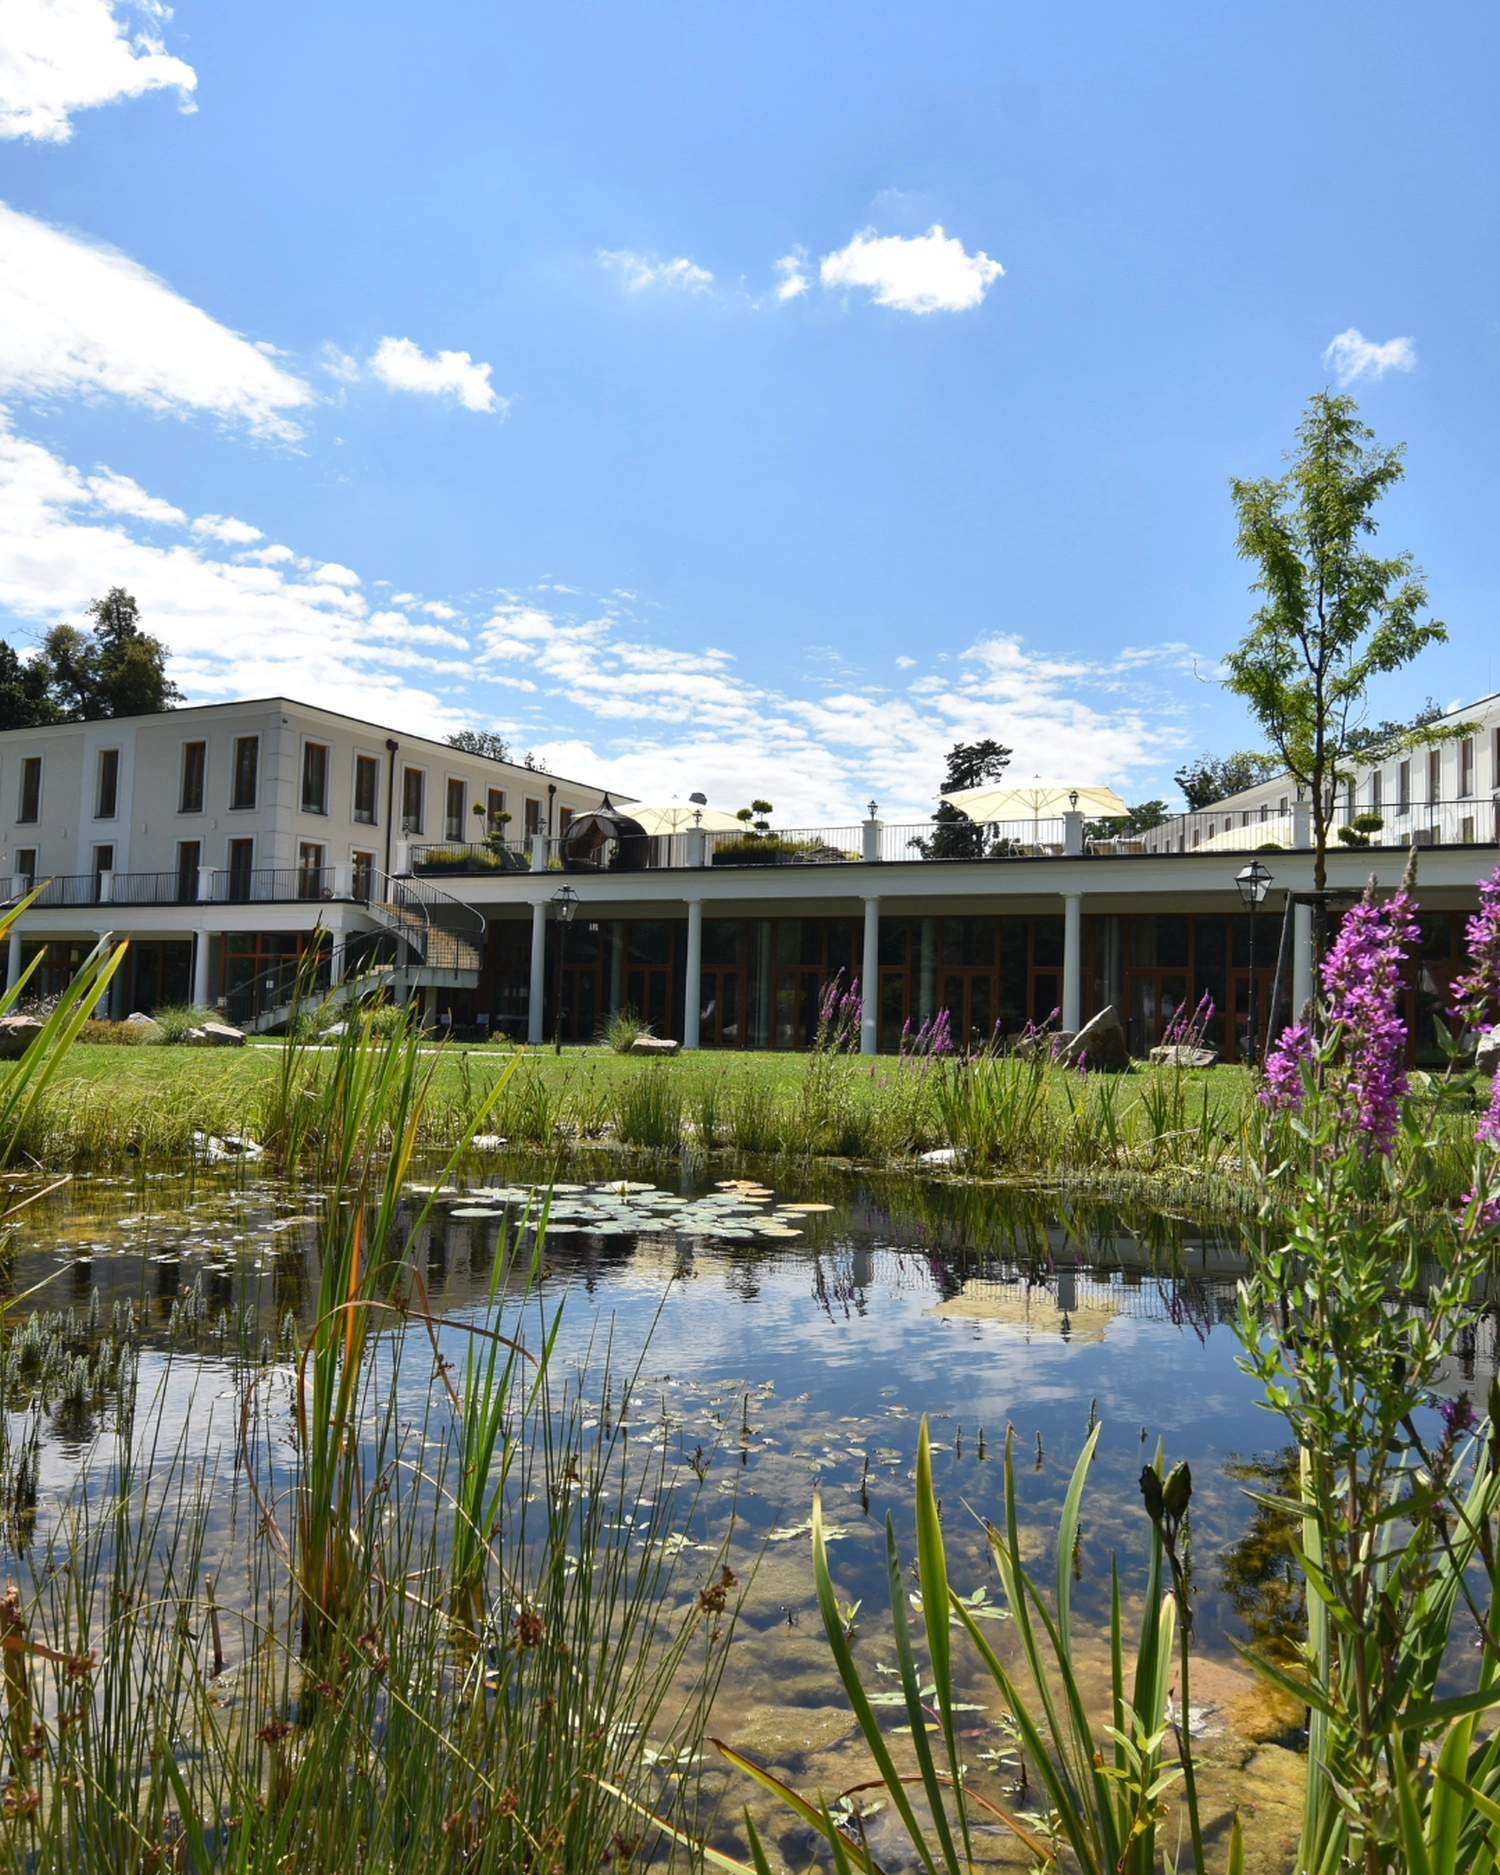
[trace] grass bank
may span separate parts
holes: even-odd
[[[664,1154],[719,1153],[895,1166],[920,1162],[922,1154],[951,1148],[955,1173],[1221,1211],[1250,1209],[1260,1200],[1261,1168],[1279,1149],[1246,1070],[1226,1066],[1200,1072],[1140,1066],[1126,1074],[1084,1076],[1037,1061],[913,1062],[832,1054],[698,1054],[647,1064],[597,1049],[532,1051],[451,1048],[434,1055],[419,1145],[446,1150],[464,1134],[509,1069],[481,1130],[552,1155],[582,1145]],[[233,1051],[158,1048],[104,1049],[72,1047],[18,1136],[19,1159],[48,1170],[80,1170],[138,1159],[178,1159],[194,1151],[195,1135],[244,1135],[276,1150],[315,1121],[336,1057],[334,1051],[266,1046]],[[1475,1108],[1438,1109],[1433,1100],[1431,1188],[1444,1201],[1456,1203],[1470,1179]]]

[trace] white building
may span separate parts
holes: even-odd
[[[39,903],[12,929],[9,980],[42,949],[37,988],[57,987],[102,928],[133,937],[131,958],[113,1000],[131,1010],[171,1001],[235,1002],[249,985],[286,970],[320,924],[342,955],[353,941],[398,935],[415,921],[426,953],[418,959],[410,942],[383,947],[407,960],[401,988],[472,988],[479,962],[430,934],[447,930],[452,938],[465,923],[436,887],[385,889],[390,878],[406,872],[410,844],[448,845],[491,865],[515,858],[531,837],[555,837],[604,795],[599,789],[279,697],[0,733],[0,878],[9,876],[12,896],[47,881]],[[482,922],[470,915],[471,934],[482,945]]]
[[[1377,763],[1358,763],[1335,797],[1334,826],[1359,837],[1341,842],[1354,848],[1471,845],[1500,841],[1500,693],[1448,713],[1432,727],[1473,725],[1469,733],[1431,747],[1417,747]],[[1309,844],[1312,809],[1285,773],[1195,812],[1174,816],[1142,837],[1147,852],[1246,851],[1272,844],[1291,849]]]
[[[470,1033],[590,1041],[609,1012],[627,1006],[690,1048],[800,1048],[812,1042],[826,985],[860,981],[863,1050],[888,1052],[941,1018],[959,1047],[981,1045],[1054,1015],[1069,1030],[1113,1004],[1138,1055],[1204,996],[1215,1005],[1209,1041],[1241,1059],[1253,1018],[1259,1044],[1310,992],[1310,814],[1278,780],[1139,836],[1092,839],[1082,813],[970,830],[931,859],[933,823],[856,825],[756,832],[654,834],[627,820],[569,822],[605,801],[602,791],[278,699],[0,735],[0,829],[13,894],[49,882],[11,934],[10,979],[41,951],[40,989],[57,988],[103,930],[133,939],[130,963],[111,1005],[116,1015],[191,996],[255,1027],[283,1021],[296,960],[316,944],[324,980],[421,997],[426,1011]],[[1375,872],[1386,890],[1398,884],[1409,844],[1424,846],[1418,888],[1422,946],[1409,971],[1405,1011],[1417,1059],[1431,1060],[1481,880],[1500,862],[1500,698],[1460,713],[1481,727],[1461,741],[1365,770],[1340,810],[1358,844],[1335,843],[1327,883],[1346,900]],[[1272,889],[1253,915],[1242,903],[1235,875],[1263,848]]]

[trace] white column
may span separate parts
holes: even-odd
[[[1082,984],[1081,894],[1066,894],[1064,898],[1065,917],[1062,1010],[1061,1020],[1063,1031],[1076,1033],[1081,1026]]]
[[[864,902],[864,925],[861,991],[862,1003],[860,1049],[861,1055],[875,1055],[878,1046],[879,990],[879,899],[867,897]]]
[[[332,869],[333,875],[332,889],[334,898],[341,901],[350,900],[353,895],[353,864],[348,862],[335,865]],[[341,940],[336,940],[336,949],[341,944]]]
[[[547,923],[547,901],[534,901],[529,984],[527,1043],[538,1044],[544,1039],[544,1018]]]
[[[1296,904],[1293,909],[1291,1016],[1294,1022],[1301,1021],[1303,1008],[1313,997],[1312,914],[1312,906],[1304,904]]]
[[[706,845],[704,829],[700,826],[688,828],[686,836],[687,864],[690,868],[703,868],[706,862]]]
[[[1084,850],[1083,830],[1084,826],[1084,815],[1076,810],[1064,813],[1064,854],[1071,856],[1081,856]]]
[[[332,936],[330,967],[330,987],[335,986],[343,980],[346,962],[347,932],[340,928],[333,931]]]
[[[687,902],[688,919],[685,970],[685,992],[683,1049],[697,1049],[700,1045],[702,942],[702,900],[694,899]]]
[[[197,902],[206,904],[214,902],[215,886],[215,867],[201,864],[198,868],[196,895]]]
[[[530,870],[537,872],[545,871],[547,867],[547,839],[545,833],[532,833],[530,841]]]
[[[862,859],[867,863],[879,862],[881,858],[881,835],[884,823],[873,815],[862,822]]]
[[[18,924],[13,924],[9,934],[7,976],[7,987],[12,988],[19,982],[22,971],[22,935]]]
[[[113,871],[101,871],[97,876],[98,884],[98,904],[110,904],[113,900]]]
[[[1292,819],[1292,845],[1294,850],[1306,850],[1312,847],[1312,810],[1310,801],[1298,799],[1293,802],[1291,813]]]
[[[208,1007],[210,1002],[210,934],[205,930],[199,930],[195,936],[192,1000],[199,1007]]]

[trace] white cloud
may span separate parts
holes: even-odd
[[[806,257],[800,249],[791,254],[783,257],[775,263],[777,273],[781,276],[775,290],[776,299],[780,302],[785,303],[807,292],[812,284],[804,270]]]
[[[627,292],[635,293],[656,287],[699,293],[708,291],[713,285],[713,274],[682,257],[663,261],[628,250],[599,250],[598,257],[600,264],[621,274]]]
[[[458,612],[452,607],[442,602],[429,602],[422,605],[421,609],[429,615],[444,621],[449,621],[459,616]]]
[[[359,594],[330,579],[332,573],[354,574],[334,566],[303,573],[289,560],[263,563],[276,549],[230,561],[215,557],[212,543],[183,538],[166,545],[133,532],[134,517],[115,512],[101,523],[95,492],[80,473],[39,445],[17,436],[0,422],[0,606],[37,627],[78,616],[88,601],[120,583],[138,598],[147,627],[169,646],[171,673],[195,702],[286,693],[340,711],[440,737],[469,720],[468,663],[447,651],[440,660],[409,642],[386,644],[369,631],[368,609]]]
[[[869,228],[855,235],[846,247],[821,258],[820,275],[824,288],[867,287],[878,304],[921,314],[972,309],[980,304],[991,283],[1003,273],[1003,267],[981,251],[970,256],[956,237],[946,236],[941,226],[935,223],[926,235],[914,237],[879,236]]]
[[[1402,336],[1383,342],[1368,341],[1357,328],[1352,327],[1334,337],[1322,355],[1324,364],[1334,371],[1340,388],[1363,378],[1380,379],[1388,370],[1411,371],[1418,359],[1412,338]]]
[[[199,517],[192,523],[192,532],[198,539],[209,539],[225,544],[246,546],[263,538],[262,531],[241,520],[210,513]]]
[[[370,365],[373,374],[390,389],[424,395],[451,396],[472,412],[505,412],[509,401],[500,397],[490,382],[492,365],[475,362],[469,353],[444,350],[429,358],[411,339],[387,337],[381,339]]]
[[[369,603],[355,568],[299,557],[281,544],[247,550],[184,526],[180,512],[108,469],[88,477],[0,422],[0,607],[35,629],[79,614],[90,599],[120,583],[137,596],[149,629],[170,647],[172,674],[194,702],[283,693],[409,731],[436,735],[481,722],[546,755],[555,772],[601,781],[641,798],[705,789],[715,806],[736,807],[761,794],[775,801],[780,825],[853,826],[873,795],[889,824],[918,823],[931,813],[945,755],[955,741],[994,736],[1014,747],[1016,775],[1064,772],[1124,788],[1168,769],[1188,740],[1166,679],[1185,665],[1182,647],[1132,648],[1103,663],[1040,652],[1016,637],[997,635],[928,655],[925,671],[883,686],[820,664],[806,682],[770,687],[700,631],[691,649],[663,641],[629,601],[613,597],[590,613],[585,602],[506,596],[475,635],[428,612],[419,624],[385,599]],[[184,531],[165,543],[153,529],[165,522]]]
[[[896,658],[895,662],[898,668],[905,670],[914,667],[916,660],[909,656],[901,655]]]
[[[150,495],[131,478],[114,472],[101,466],[99,472],[87,478],[86,485],[95,506],[105,511],[133,517],[147,522],[181,527],[186,524],[187,516],[183,511],[164,499]]]
[[[72,136],[71,113],[158,89],[177,89],[186,107],[197,82],[192,67],[166,53],[159,38],[147,29],[130,34],[108,0],[7,0],[0,42],[0,137],[63,142]],[[166,20],[170,11],[153,0],[141,0],[139,10],[149,20]]]
[[[0,392],[33,397],[109,393],[155,409],[200,410],[243,422],[257,433],[287,439],[300,433],[283,413],[310,402],[310,388],[127,257],[0,205]]]

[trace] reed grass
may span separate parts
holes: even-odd
[[[382,1037],[368,1023],[352,1025],[311,1092],[292,1074],[276,1095],[290,1113],[279,1149],[327,1182],[314,1319],[290,1353],[241,1334],[237,1452],[230,1463],[188,1412],[175,1439],[163,1414],[170,1372],[192,1352],[169,1353],[156,1398],[140,1404],[135,1322],[73,1316],[0,1320],[0,1472],[17,1583],[1,1601],[3,1737],[11,1779],[0,1799],[0,1867],[40,1875],[55,1871],[474,1870],[627,1868],[698,1829],[695,1756],[738,1607],[723,1547],[688,1540],[702,1482],[679,1492],[665,1458],[633,1455],[626,1430],[587,1409],[616,1385],[607,1352],[597,1372],[561,1381],[552,1369],[557,1320],[532,1285],[536,1267],[498,1266],[480,1319],[450,1322],[433,1313],[405,1247],[416,1232],[399,1207],[436,1069],[408,1029]],[[72,1400],[114,1424],[43,1531],[35,1503],[36,1428]],[[191,1297],[173,1327],[199,1332]],[[504,1090],[497,1085],[474,1108],[475,1125]],[[451,1352],[466,1346],[460,1385]]]
[[[802,1055],[701,1055],[645,1064],[598,1051],[572,1051],[561,1057],[515,1050],[454,1048],[437,1055],[418,1126],[422,1148],[447,1151],[498,1087],[483,1130],[553,1156],[595,1141],[657,1152],[721,1152],[807,1161],[829,1158],[886,1166],[911,1164],[936,1147],[953,1150],[952,1175],[1205,1206],[1227,1214],[1254,1211],[1264,1196],[1264,1172],[1286,1153],[1286,1135],[1262,1112],[1250,1076],[1240,1069],[1141,1068],[1124,1075],[1078,1074],[1041,1058],[903,1059],[822,1052]],[[75,1048],[16,1134],[16,1153],[44,1168],[84,1169],[134,1158],[179,1158],[191,1152],[195,1134],[245,1134],[266,1144],[289,1166],[324,1125],[319,1113],[337,1072],[337,1050],[295,1035],[282,1045],[236,1051]],[[1482,1084],[1467,1095],[1468,1109],[1434,1093],[1421,1173],[1437,1203],[1455,1205],[1467,1189],[1476,1119],[1488,1095]]]

